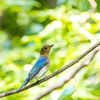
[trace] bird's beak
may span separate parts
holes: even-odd
[[[50,47],[53,47],[55,45],[50,45]]]

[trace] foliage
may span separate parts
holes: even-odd
[[[0,0],[0,76],[1,74],[0,81],[0,92],[2,92],[14,89],[19,88],[22,83],[27,76],[28,73],[34,63],[39,55],[40,48],[46,44],[54,44],[54,48],[52,48],[51,55],[51,65],[49,70],[46,75],[50,74],[61,68],[63,65],[67,64],[71,61],[76,58],[92,45],[100,40],[100,4],[99,0],[45,0],[44,2],[41,0]],[[100,82],[100,77],[99,79],[100,73],[100,52],[94,58],[89,66],[87,66],[80,71],[73,79],[57,90],[54,91],[47,96],[40,100],[44,100],[56,100],[58,99],[63,89],[71,84],[77,86],[77,90],[73,94],[72,96],[74,100],[99,100],[100,98],[99,92],[100,90],[99,86]],[[37,86],[20,93],[6,97],[4,98],[7,100],[32,100],[48,88],[52,87],[55,84],[59,83],[75,69],[75,66],[70,68],[66,71],[52,79]],[[79,62],[76,66],[82,63]]]
[[[71,96],[74,92],[75,91],[75,87],[73,86],[69,86],[71,87],[66,88],[61,95],[58,100],[73,100]]]

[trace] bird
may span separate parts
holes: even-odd
[[[50,57],[49,56],[51,47],[53,47],[53,45],[44,45],[41,50],[40,53],[40,54],[37,61],[36,62],[33,66],[29,73],[27,78],[26,79],[23,83],[18,90],[19,92],[30,80],[35,79],[38,81],[38,78],[41,77],[47,72],[50,65]]]

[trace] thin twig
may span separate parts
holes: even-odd
[[[93,50],[100,45],[100,41],[94,45],[80,56],[67,65],[63,67],[57,71],[50,75],[49,75],[46,77],[38,81],[24,87],[19,91],[18,90],[18,89],[13,90],[6,92],[0,94],[0,98],[10,95],[17,93],[18,93],[32,87],[44,82],[45,81],[46,81],[55,76],[67,69],[78,62],[79,61],[89,53]]]

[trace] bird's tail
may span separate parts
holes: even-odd
[[[23,84],[22,84],[18,90],[19,92],[22,88],[22,87],[26,85],[29,81],[29,77],[27,77]]]

